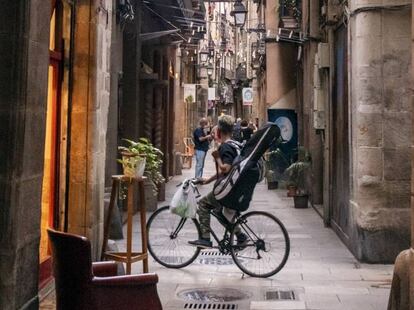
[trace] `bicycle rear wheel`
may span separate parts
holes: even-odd
[[[266,212],[258,211],[254,211],[245,214],[238,219],[237,223],[243,233],[247,235],[247,241],[242,245],[237,245],[237,239],[233,230],[230,237],[231,247],[231,255],[236,265],[245,273],[253,277],[259,277],[264,278],[272,276],[281,270],[287,261],[290,250],[290,240],[286,229],[280,220],[274,216]]]
[[[162,265],[169,268],[182,268],[192,263],[197,257],[201,249],[188,244],[188,241],[199,239],[200,233],[199,223],[194,219],[181,218],[180,216],[173,214],[169,211],[169,206],[164,206],[152,214],[148,221],[147,226],[148,249],[153,258]]]

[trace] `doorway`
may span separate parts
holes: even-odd
[[[347,66],[348,60],[347,53],[347,28],[343,25],[335,31],[335,70],[333,88],[332,122],[333,126],[332,131],[332,188],[331,223],[334,228],[345,241],[348,237],[349,226],[350,174],[350,166],[349,129],[348,84],[348,70]]]
[[[61,116],[60,99],[61,79],[62,57],[62,26],[62,6],[60,1],[52,0],[52,8],[50,20],[50,42],[49,50],[50,58],[48,70],[48,86],[45,139],[44,147],[44,165],[42,189],[41,212],[41,237],[39,249],[40,272],[39,277],[39,288],[44,287],[52,277],[52,267],[51,258],[47,234],[47,228],[57,228],[58,220],[59,186],[60,156],[59,148]]]

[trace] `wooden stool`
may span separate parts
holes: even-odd
[[[101,261],[105,258],[121,262],[126,263],[126,274],[131,274],[131,264],[138,261],[143,261],[143,272],[148,273],[147,235],[146,226],[146,214],[144,181],[147,177],[137,178],[130,177],[123,175],[114,175],[112,178],[112,186],[110,202],[107,217],[104,224],[104,237],[101,254]],[[119,187],[121,182],[128,182],[127,209],[127,245],[126,252],[106,252],[107,242],[108,242],[109,228],[115,202]],[[140,209],[141,230],[142,248],[142,252],[132,252],[132,233],[133,209],[133,187],[134,183],[137,183],[139,188],[140,202],[139,211]]]
[[[186,168],[191,169],[192,165],[192,159],[194,155],[194,143],[192,139],[193,138],[187,137],[185,138],[183,138],[183,140],[185,148],[185,153],[180,156],[182,156],[183,164],[183,168]]]

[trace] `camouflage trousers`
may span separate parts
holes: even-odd
[[[201,237],[204,239],[210,239],[210,212],[212,211],[218,214],[222,213],[226,219],[230,222],[232,222],[236,211],[228,208],[223,207],[215,198],[212,192],[211,192],[199,200],[197,212],[199,216],[199,219],[201,231]],[[236,235],[241,232],[240,227],[236,226],[235,231]]]

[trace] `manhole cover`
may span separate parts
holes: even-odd
[[[187,301],[210,302],[220,303],[225,302],[231,302],[243,300],[251,298],[251,293],[231,288],[203,288],[201,289],[191,289],[182,291],[178,293],[178,297],[182,299]],[[228,309],[226,308],[216,308],[219,309]],[[209,307],[205,309],[210,309]]]
[[[238,309],[238,305],[237,304],[217,303],[207,303],[209,304],[203,303],[187,303],[184,305],[184,309],[215,309],[219,310],[230,309]]]
[[[265,295],[265,300],[296,300],[296,296],[294,291],[292,290],[277,290],[273,291],[267,291]]]

